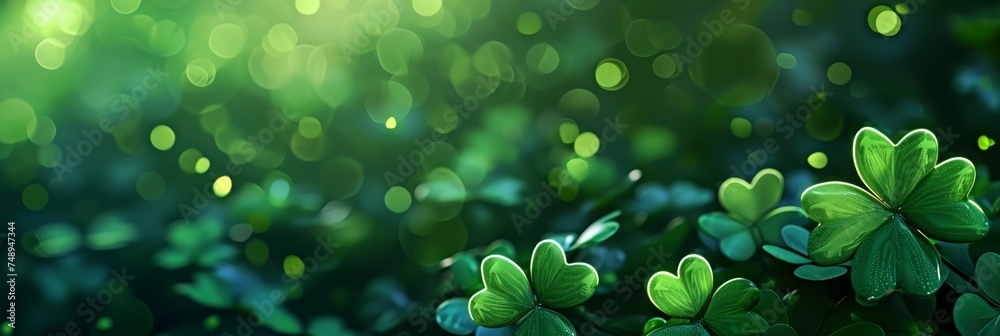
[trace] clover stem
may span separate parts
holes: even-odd
[[[974,285],[958,274],[960,271],[946,259],[942,257],[942,259],[946,261],[945,264],[950,270],[949,274],[945,281],[957,294],[973,293],[979,293],[979,291]]]
[[[990,210],[991,212],[991,216],[995,217],[998,210],[1000,210],[1000,197],[997,197],[997,198],[993,203]]]

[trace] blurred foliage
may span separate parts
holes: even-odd
[[[736,0],[682,1],[614,0],[16,0],[0,3],[0,77],[0,183],[6,219],[16,221],[17,325],[3,334],[194,335],[435,335],[439,334],[514,335],[518,320],[498,329],[476,326],[468,301],[485,286],[483,260],[505,259],[510,272],[533,261],[532,247],[543,241],[561,248],[567,264],[588,264],[596,280],[586,300],[563,306],[542,300],[524,333],[555,323],[587,335],[699,332],[731,335],[731,316],[757,321],[748,329],[770,335],[994,335],[997,330],[997,215],[1000,210],[1000,183],[994,182],[1000,107],[1000,6],[991,1],[795,2]],[[802,192],[826,180],[864,186],[868,177],[855,166],[854,133],[869,125],[893,141],[920,127],[937,138],[936,163],[963,156],[972,163],[960,184],[993,225],[982,239],[936,240],[913,223],[882,225],[909,232],[939,266],[934,289],[917,296],[892,289],[876,302],[855,301],[854,262],[818,260],[811,247],[817,223],[802,216]],[[697,299],[683,315],[662,307],[673,296],[646,293],[650,277],[669,276],[688,254],[705,262]]]

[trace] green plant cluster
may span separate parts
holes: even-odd
[[[819,313],[822,318],[808,323],[824,324],[831,319],[843,318],[822,330],[798,330],[788,322],[814,307],[795,290],[779,294],[768,279],[760,283],[741,277],[717,279],[718,275],[704,256],[689,253],[678,262],[675,274],[658,268],[645,280],[645,297],[657,311],[644,323],[622,329],[641,330],[641,336],[738,335],[925,335],[940,332],[928,322],[919,320],[919,313],[929,301],[933,310],[935,295],[945,287],[961,293],[950,313],[961,336],[1000,336],[1000,255],[989,251],[980,257],[973,273],[967,274],[949,258],[970,258],[938,250],[941,243],[970,244],[987,237],[991,217],[969,195],[976,180],[976,167],[966,158],[951,158],[939,163],[937,136],[921,128],[894,142],[872,127],[859,130],[854,139],[853,162],[866,189],[845,182],[826,182],[810,186],[801,195],[801,207],[790,205],[776,208],[784,190],[784,179],[780,171],[764,169],[750,183],[736,177],[726,181],[719,188],[718,200],[726,212],[709,212],[698,216],[698,228],[726,258],[743,263],[757,255],[760,248],[779,261],[797,266],[793,275],[809,282],[831,280],[848,273],[856,303],[838,302],[836,309]],[[601,277],[596,268],[586,262],[567,263],[567,252],[585,253],[618,232],[620,224],[611,220],[621,215],[620,210],[596,220],[578,237],[572,234],[560,235],[562,241],[545,239],[535,246],[527,273],[512,259],[514,252],[485,253],[477,270],[474,259],[466,252],[456,256],[450,272],[472,296],[445,300],[436,310],[437,321],[444,330],[456,334],[575,335],[614,332],[613,328],[593,328],[597,316],[584,305],[597,291]],[[912,320],[904,329],[888,319],[871,318],[873,307],[904,303],[891,309],[906,310]],[[563,314],[576,317],[591,329],[579,328]],[[881,311],[880,314],[904,315],[903,311]]]

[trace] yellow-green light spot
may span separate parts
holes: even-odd
[[[578,126],[573,120],[568,119],[564,119],[559,126],[559,133],[560,141],[565,144],[569,144],[573,143],[580,134]]]
[[[593,132],[584,132],[575,138],[574,147],[575,153],[582,158],[587,158],[596,154],[600,147],[600,140]]]
[[[595,73],[596,80],[599,86],[606,90],[613,91],[620,89],[627,83],[629,75],[626,66],[620,60],[614,59],[605,59],[600,62],[597,67]]]
[[[752,129],[752,125],[750,121],[741,117],[737,117],[732,119],[730,124],[731,130],[734,135],[739,138],[747,138],[751,135]]]
[[[417,14],[425,17],[429,17],[435,15],[441,10],[442,6],[442,0],[413,0],[412,5],[414,10]]]
[[[228,176],[220,176],[213,184],[213,191],[217,197],[223,197],[227,196],[230,192],[232,188],[232,179]]]
[[[553,46],[547,43],[538,43],[530,48],[526,56],[526,61],[531,69],[543,74],[548,74],[553,72],[558,66],[560,62],[560,56]]]
[[[982,135],[978,138],[977,143],[979,148],[984,151],[991,147],[991,146],[995,145],[995,140],[985,135]]]
[[[317,137],[321,134],[322,130],[322,125],[316,118],[312,117],[305,117],[299,121],[298,130],[301,135],[306,138],[313,139]]]
[[[814,21],[810,13],[804,10],[800,9],[795,9],[792,13],[792,20],[796,25],[801,26],[805,26],[809,25]]]
[[[900,3],[895,6],[895,11],[900,14],[902,15],[906,15],[910,13],[908,5],[904,3]]]
[[[31,142],[37,145],[43,145],[51,143],[57,132],[56,126],[53,120],[45,116],[38,116],[35,120],[28,125],[28,137]]]
[[[150,136],[150,140],[153,146],[157,149],[163,151],[169,150],[174,144],[176,139],[174,133],[170,127],[165,125],[158,125],[151,131]]]
[[[189,148],[181,153],[178,159],[178,163],[181,170],[187,173],[191,173],[195,171],[195,167],[197,162],[202,156],[201,152],[193,148]]]
[[[394,186],[387,191],[384,198],[385,206],[391,211],[395,213],[403,213],[410,208],[412,200],[410,193],[404,188],[400,186]]]
[[[136,11],[141,4],[141,0],[111,0],[111,5],[115,11],[121,14],[130,14]]]
[[[796,58],[792,55],[787,53],[781,53],[777,55],[776,61],[779,67],[786,69],[792,69],[797,66],[797,62]]]
[[[205,157],[200,157],[196,162],[194,167],[194,171],[199,174],[202,174],[206,172],[210,167],[210,161],[209,159]]]
[[[902,23],[898,14],[893,11],[883,11],[876,16],[876,24],[877,32],[886,36],[894,36],[899,32]]]
[[[836,62],[829,66],[827,73],[827,76],[830,82],[837,85],[843,85],[849,82],[852,76],[852,71],[850,67],[846,64],[842,62]]]
[[[320,0],[296,0],[295,3],[296,10],[302,14],[306,15],[310,15],[314,14],[319,10],[320,4]]]
[[[653,62],[653,70],[655,75],[665,79],[669,79],[677,77],[681,72],[680,64],[672,54],[663,54],[656,57]]]
[[[294,255],[290,255],[285,258],[283,262],[283,266],[284,272],[289,278],[296,279],[304,275],[305,267],[303,261],[298,257]]]
[[[198,87],[207,87],[214,81],[216,74],[216,67],[210,60],[203,58],[198,58],[191,61],[187,66],[185,70],[185,74],[190,83]]]
[[[397,121],[395,117],[390,117],[386,120],[385,125],[385,127],[388,129],[392,129],[396,128],[397,124]]]
[[[520,15],[517,20],[517,29],[521,34],[528,35],[532,35],[537,33],[541,30],[542,26],[542,20],[536,13],[532,12],[525,12]]]
[[[894,36],[900,30],[902,22],[900,19],[898,14],[889,7],[882,4],[871,9],[868,15],[867,20],[869,26],[871,30],[885,36]]]
[[[586,177],[588,173],[589,169],[589,164],[584,159],[580,158],[574,158],[569,160],[566,165],[567,171],[575,180],[579,181],[583,181]]]
[[[144,199],[150,201],[154,201],[160,198],[164,193],[166,189],[166,185],[165,181],[161,175],[155,172],[146,172],[137,179],[136,186],[136,192]]]
[[[32,124],[37,122],[35,112],[32,106],[27,102],[21,99],[15,98],[11,98],[0,102],[0,143],[13,144],[27,140],[29,136],[29,131]]]
[[[298,37],[294,28],[289,25],[284,23],[273,25],[267,35],[267,41],[277,52],[289,52],[297,45]]]
[[[209,47],[214,54],[222,58],[231,58],[237,56],[243,49],[245,41],[245,35],[242,29],[238,26],[231,23],[222,23],[213,28],[209,36]]]
[[[46,189],[42,186],[38,184],[31,184],[22,190],[22,201],[26,208],[33,211],[38,211],[42,209],[46,206],[49,199],[49,196]]]
[[[809,165],[816,169],[823,169],[828,164],[828,159],[825,153],[821,152],[815,152],[808,156],[807,161]]]
[[[55,70],[59,68],[63,65],[65,58],[65,53],[66,45],[62,42],[54,38],[47,38],[36,45],[35,54],[36,62],[43,68],[50,70]]]

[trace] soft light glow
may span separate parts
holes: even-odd
[[[213,184],[213,191],[217,197],[223,197],[227,196],[230,192],[232,188],[232,179],[228,176],[220,176]]]

